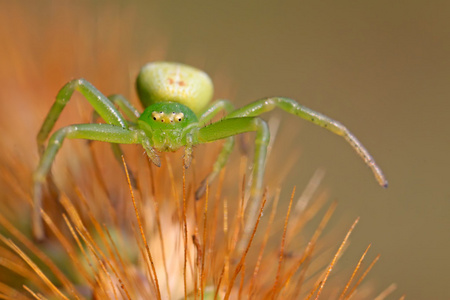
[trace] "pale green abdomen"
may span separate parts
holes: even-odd
[[[140,71],[136,84],[139,97],[142,104],[147,107],[154,103],[170,101],[180,103],[188,107],[198,115],[207,105],[211,100],[213,93],[213,85],[211,80],[208,75],[204,72],[195,68],[180,63],[162,62],[154,62],[146,65]]]

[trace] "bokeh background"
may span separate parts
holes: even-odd
[[[359,215],[361,220],[352,237],[351,244],[342,261],[359,256],[368,244],[372,242],[372,252],[381,253],[381,258],[369,276],[380,290],[395,282],[398,289],[391,295],[394,300],[406,293],[408,299],[449,299],[450,239],[450,125],[448,121],[450,109],[450,1],[403,1],[142,1],[138,2],[118,1],[71,2],[67,1],[1,1],[0,53],[2,57],[0,109],[11,112],[10,118],[31,125],[16,131],[13,122],[2,120],[3,135],[10,137],[8,142],[20,152],[23,144],[33,140],[38,128],[34,127],[42,121],[53,98],[39,99],[50,86],[54,92],[68,80],[83,76],[97,86],[95,78],[110,79],[111,85],[98,87],[106,93],[121,93],[136,101],[133,82],[140,66],[149,60],[160,59],[183,62],[202,68],[212,76],[217,88],[216,97],[228,97],[238,106],[266,96],[286,96],[342,122],[363,142],[383,169],[390,183],[388,190],[380,188],[362,162],[342,139],[310,124],[278,111],[267,116],[281,121],[278,140],[274,147],[268,172],[280,172],[294,152],[297,159],[282,184],[286,202],[293,186],[303,189],[317,168],[325,168],[326,174],[322,184],[330,191],[331,198],[338,201],[337,218],[345,228]],[[34,76],[34,90],[25,92],[14,90],[27,73]],[[31,111],[20,101],[11,101],[17,94],[39,104]],[[32,165],[37,163],[37,155],[23,158]]]

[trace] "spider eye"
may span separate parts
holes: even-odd
[[[157,121],[161,119],[161,115],[157,112],[152,112],[152,114],[153,120]]]
[[[177,122],[181,122],[184,118],[184,114],[180,112],[181,113],[176,114],[175,117],[175,118]]]
[[[172,123],[177,122],[175,123],[182,122],[184,119],[184,115],[182,112],[176,113],[178,112],[171,112],[173,113],[167,115],[163,112],[159,112],[156,111],[152,112],[152,117],[154,121],[158,121],[162,123]]]

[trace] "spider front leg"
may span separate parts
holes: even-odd
[[[263,113],[272,110],[277,107],[322,127],[344,138],[371,169],[378,183],[383,187],[387,187],[388,183],[385,177],[373,158],[363,145],[359,141],[344,125],[322,114],[301,105],[292,99],[280,97],[274,97],[272,98],[267,98],[256,101],[233,112],[226,117],[228,118],[245,117],[258,116]]]
[[[109,124],[115,125],[124,128],[128,128],[128,124],[119,111],[115,108],[113,103],[90,83],[84,79],[77,79],[69,82],[60,90],[53,105],[50,110],[37,136],[37,141],[39,153],[41,156],[45,149],[44,144],[66,104],[67,104],[75,90],[79,91],[89,102],[100,116]]]
[[[34,184],[33,189],[33,200],[34,204],[33,213],[33,232],[36,239],[41,240],[45,237],[41,214],[42,202],[42,186],[44,182],[59,149],[60,149],[65,138],[76,139],[86,139],[114,143],[131,144],[142,143],[138,131],[126,129],[118,126],[107,124],[81,124],[64,127],[58,130],[52,135],[45,150],[42,155],[38,166],[33,175],[33,180]]]
[[[220,112],[224,110],[228,113],[233,112],[234,108],[233,104],[228,100],[224,99],[221,99],[216,101],[201,113],[199,119],[199,127],[204,127],[209,122]]]
[[[270,139],[270,135],[268,126],[266,122],[259,118],[253,117],[241,117],[237,118],[227,118],[200,129],[197,135],[197,139],[198,143],[206,143],[230,137],[245,132],[256,131],[255,145],[255,149],[253,161],[253,168],[252,175],[253,179],[250,194],[250,199],[247,211],[247,219],[243,234],[242,240],[244,244],[238,246],[241,248],[244,245],[250,234],[256,220],[258,209],[261,203],[265,165],[268,144]]]
[[[205,193],[207,184],[212,182],[216,178],[220,171],[225,165],[228,160],[230,154],[234,147],[235,141],[234,137],[232,136],[226,140],[218,157],[213,166],[213,170],[203,179],[195,193],[195,199],[197,200],[201,198]],[[199,119],[199,127],[203,127],[215,117],[220,111],[224,110],[228,113],[234,110],[234,107],[230,101],[222,99],[215,102],[208,108],[202,113]]]
[[[131,123],[136,124],[140,114],[138,110],[123,96],[119,94],[109,95],[108,98],[109,100],[122,111]],[[125,170],[124,166],[122,162],[123,151],[119,144],[111,143],[111,148],[115,158],[125,175]],[[138,189],[136,178],[131,170],[129,170],[130,183],[134,189]],[[97,121],[100,116],[98,112],[94,109],[92,116],[91,123],[97,123]],[[88,144],[91,145],[92,140],[88,140]]]
[[[222,147],[222,149],[213,165],[213,169],[201,182],[195,193],[195,199],[198,200],[205,194],[206,190],[206,186],[212,182],[217,176],[223,168],[227,162],[230,154],[234,147],[235,141],[235,137],[228,137]]]
[[[114,94],[109,96],[108,95],[108,99],[123,112],[130,122],[135,124],[140,116],[140,114],[138,110],[122,95],[118,94]],[[98,112],[95,109],[92,116],[92,123],[95,123],[100,116]]]

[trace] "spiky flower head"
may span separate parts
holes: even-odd
[[[246,154],[235,154],[216,182],[211,184],[203,198],[197,201],[193,195],[199,180],[209,172],[220,148],[219,144],[198,147],[195,151],[193,164],[185,173],[180,152],[163,156],[163,167],[157,168],[151,165],[141,149],[136,146],[125,147],[124,161],[119,165],[107,144],[67,141],[56,161],[52,175],[48,178],[43,217],[48,238],[41,244],[32,240],[30,227],[31,197],[31,175],[38,160],[35,135],[59,88],[68,80],[80,76],[86,77],[105,93],[122,93],[134,97],[132,76],[136,75],[143,57],[123,55],[133,51],[126,41],[133,15],[120,10],[104,10],[99,17],[86,7],[53,7],[57,12],[44,22],[43,16],[26,9],[20,4],[12,2],[4,5],[0,19],[1,37],[4,44],[0,58],[1,105],[0,208],[0,297],[7,299],[251,299],[275,298],[284,299],[313,298],[365,298],[370,288],[356,289],[366,274],[358,263],[353,274],[330,277],[356,223],[344,234],[323,238],[323,233],[336,204],[327,204],[326,190],[318,188],[321,175],[314,176],[305,192],[292,192],[291,200],[281,198],[279,190],[268,175],[269,185],[250,237],[244,237],[243,230],[247,221],[245,210],[247,206],[246,184],[249,180]],[[92,110],[79,96],[75,96],[57,126],[90,121]],[[153,50],[145,55],[145,61],[164,59],[164,51]],[[312,219],[319,223],[312,232],[305,229]],[[95,21],[99,19],[115,20],[105,27]],[[155,34],[155,45],[164,45],[163,39]]]

